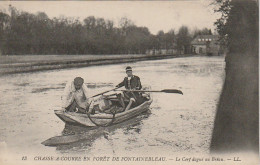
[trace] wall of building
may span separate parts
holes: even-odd
[[[212,55],[216,56],[214,55],[220,55],[224,53],[224,52],[220,50],[220,45],[214,44],[213,43],[211,44],[207,47],[206,45],[193,45],[192,51],[194,52],[192,53],[199,54]],[[201,52],[200,50],[201,48]]]
[[[154,50],[156,49],[152,50],[147,50],[146,53],[148,55],[172,55],[177,54],[177,50],[175,49],[166,49],[168,50],[164,49]]]
[[[206,45],[193,45],[194,49],[194,53],[199,54],[206,54]]]

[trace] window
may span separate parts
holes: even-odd
[[[210,40],[206,39],[204,40],[208,41]]]
[[[210,42],[212,39],[209,39]]]
[[[201,41],[201,39],[198,39],[198,41]]]
[[[204,41],[204,39],[201,40]]]

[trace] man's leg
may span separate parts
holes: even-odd
[[[136,99],[137,97],[137,99],[134,106],[138,106],[142,104],[145,100],[145,98],[141,95],[137,95]]]
[[[127,106],[125,110],[126,111],[130,109],[132,104],[136,101],[135,100],[134,98],[130,98],[129,104]]]
[[[77,104],[75,100],[74,100],[71,105],[66,108],[65,107],[66,111],[71,112],[86,113],[86,109],[82,108]]]
[[[85,114],[86,113],[86,109],[79,107],[77,112],[80,113],[84,113]]]
[[[76,104],[75,100],[70,104],[72,105],[70,105],[66,108],[65,109],[69,112],[75,112],[76,110]]]
[[[119,102],[123,108],[124,110],[125,106],[124,100],[121,93],[119,94],[117,94],[117,98],[119,101]]]
[[[85,109],[81,107],[76,103],[76,106],[78,110],[77,113],[81,113],[85,114],[86,113],[86,109]]]

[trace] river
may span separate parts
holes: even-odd
[[[0,77],[0,146],[2,151],[15,155],[62,155],[64,154],[77,155],[81,154],[90,156],[99,155],[129,155],[133,154],[154,155],[175,155],[178,153],[208,153],[216,108],[221,91],[225,75],[224,70],[225,64],[224,57],[190,57],[186,58],[180,58],[149,61],[143,61],[134,63],[109,65],[38,72],[8,75]],[[97,136],[87,140],[83,140],[66,146],[48,147],[41,144],[41,142],[51,137],[61,135],[66,131],[77,132],[77,131],[64,129],[64,124],[53,112],[54,109],[60,109],[61,103],[61,96],[66,82],[77,76],[83,77],[90,90],[90,96],[106,90],[111,89],[121,81],[122,81],[125,75],[125,67],[129,65],[132,66],[134,74],[140,76],[143,86],[151,86],[153,90],[170,89],[181,89],[185,95],[160,93],[153,93],[153,102],[149,112],[109,130],[105,130],[103,134]]]

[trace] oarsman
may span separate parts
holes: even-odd
[[[84,83],[84,79],[80,77],[76,77],[72,82],[68,82],[64,90],[64,94],[62,98],[63,102],[63,108],[67,111],[73,112],[86,113],[88,109],[89,105],[89,101],[87,98],[87,94],[88,94],[86,85]]]
[[[132,73],[132,69],[129,65],[127,68],[126,66],[126,73],[127,75],[122,82],[117,85],[116,87],[120,87],[124,86],[129,91],[123,92],[124,96],[124,99],[129,101],[129,103],[126,108],[125,110],[129,110],[129,109],[134,102],[137,105],[141,103],[142,102],[142,98],[139,92],[133,92],[130,90],[140,90],[142,87],[141,83],[140,78]]]

